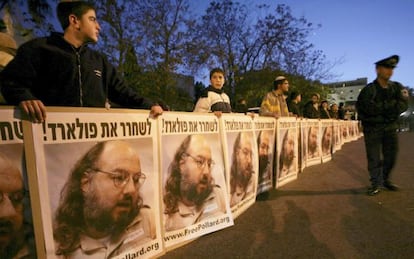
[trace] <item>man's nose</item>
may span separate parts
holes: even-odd
[[[129,193],[129,194],[137,192],[137,189],[135,185],[133,180],[131,178],[126,184],[123,189],[124,194],[125,193]]]
[[[3,194],[4,195],[3,200],[0,204],[0,218],[6,218],[15,216],[17,213],[17,212],[14,206],[10,200],[8,196]]]

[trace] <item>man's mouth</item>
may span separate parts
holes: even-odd
[[[13,232],[13,225],[10,223],[0,223],[0,236],[3,235],[7,235]]]
[[[127,208],[131,208],[132,206],[132,201],[130,200],[123,200],[119,202],[118,201],[117,206],[120,207]]]

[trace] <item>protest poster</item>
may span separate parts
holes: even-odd
[[[341,131],[341,125],[340,127],[341,121],[337,120],[334,120],[333,123],[333,140],[332,153],[334,153],[342,148]]]
[[[321,135],[322,133],[321,141],[321,145],[320,143],[322,154],[322,163],[327,162],[331,160],[332,158],[332,153],[333,133],[333,121],[329,119],[323,119],[320,124],[321,126]]]
[[[299,144],[299,149],[298,156],[300,172],[304,172],[302,171],[306,168],[306,164],[307,144],[307,138],[308,140],[307,131],[306,133],[304,127],[306,124],[307,119],[301,118],[302,119],[298,119],[298,124]]]
[[[342,143],[344,144],[350,142],[351,140],[349,136],[349,128],[348,126],[349,122],[348,120],[344,120],[342,121],[341,121]]]
[[[24,160],[24,155],[23,132],[21,118],[19,110],[13,107],[5,106],[0,108],[0,194],[2,198],[0,203],[2,203],[0,214],[0,257],[9,258],[21,258],[25,257],[32,258],[36,257],[35,241],[33,223],[28,176]]]
[[[314,165],[321,164],[321,147],[320,145],[321,141],[320,120],[314,119],[308,119],[302,121],[302,126],[303,138],[305,142],[303,147],[305,150],[305,162],[307,167]]]
[[[157,256],[164,252],[161,234],[160,216],[158,139],[157,122],[148,117],[148,111],[124,110],[111,110],[87,108],[48,108],[47,120],[41,124],[30,124],[24,132],[24,141],[31,144],[26,145],[26,151],[33,160],[27,160],[33,170],[28,173],[37,175],[37,187],[40,191],[39,196],[44,243],[48,258],[53,258],[59,255],[75,258],[87,258],[91,256],[102,258],[145,258]]]
[[[296,179],[299,171],[298,154],[299,133],[298,124],[296,118],[288,117],[282,117],[277,120],[276,133],[276,139],[277,137],[276,145],[277,145],[275,173],[276,177],[276,188],[283,186],[283,185]]]
[[[225,158],[227,167],[226,168],[226,176],[228,189],[228,193],[230,200],[230,205],[234,218],[236,218],[243,212],[249,208],[255,201],[257,189],[258,173],[258,154],[257,145],[253,122],[250,116],[239,114],[223,114],[220,119],[224,146],[226,147]]]
[[[225,179],[225,170],[224,151],[221,138],[218,118],[213,114],[201,114],[168,112],[163,114],[159,119],[162,185],[161,189],[162,201],[162,214],[163,237],[166,248],[169,250],[184,244],[198,237],[233,225],[233,219],[229,205],[229,200],[227,196],[227,187]]]
[[[276,119],[269,117],[254,117],[254,123],[255,133],[257,138],[258,158],[259,167],[258,172],[258,181],[257,194],[263,193],[263,192],[271,190],[273,187],[274,158],[275,144],[275,139]]]

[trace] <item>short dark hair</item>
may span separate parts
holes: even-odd
[[[274,81],[273,84],[275,91],[278,87],[278,86],[282,84],[286,81],[288,80],[286,78],[282,78],[284,79],[276,80]]]
[[[220,68],[215,68],[211,70],[210,73],[210,79],[211,79],[214,73],[221,73],[224,77],[225,75],[224,70]]]
[[[291,92],[290,96],[290,100],[292,100],[296,99],[296,96],[297,98],[300,94],[301,95],[298,91],[294,91],[292,92]]]
[[[65,30],[69,25],[69,21],[68,17],[72,14],[79,18],[83,15],[90,10],[95,10],[95,6],[91,3],[83,1],[71,1],[69,2],[60,2],[57,7],[57,13],[58,19],[61,25],[63,30]]]

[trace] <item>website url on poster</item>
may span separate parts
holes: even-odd
[[[253,194],[252,196],[245,199],[240,202],[234,207],[232,209],[232,213],[233,213],[241,207],[245,206],[245,204],[249,202],[253,199],[255,199],[255,197]]]
[[[213,227],[225,223],[229,223],[230,221],[229,215],[225,217],[212,221],[208,221],[203,223],[201,223],[190,228],[187,228],[177,234],[167,235],[164,237],[164,241],[167,242],[171,240],[179,239],[185,236],[197,233],[198,231]]]
[[[158,242],[156,243],[155,243],[145,247],[142,247],[141,250],[135,251],[137,252],[125,254],[125,256],[121,258],[124,259],[131,259],[138,258],[145,255],[147,253],[158,250],[160,247]]]

